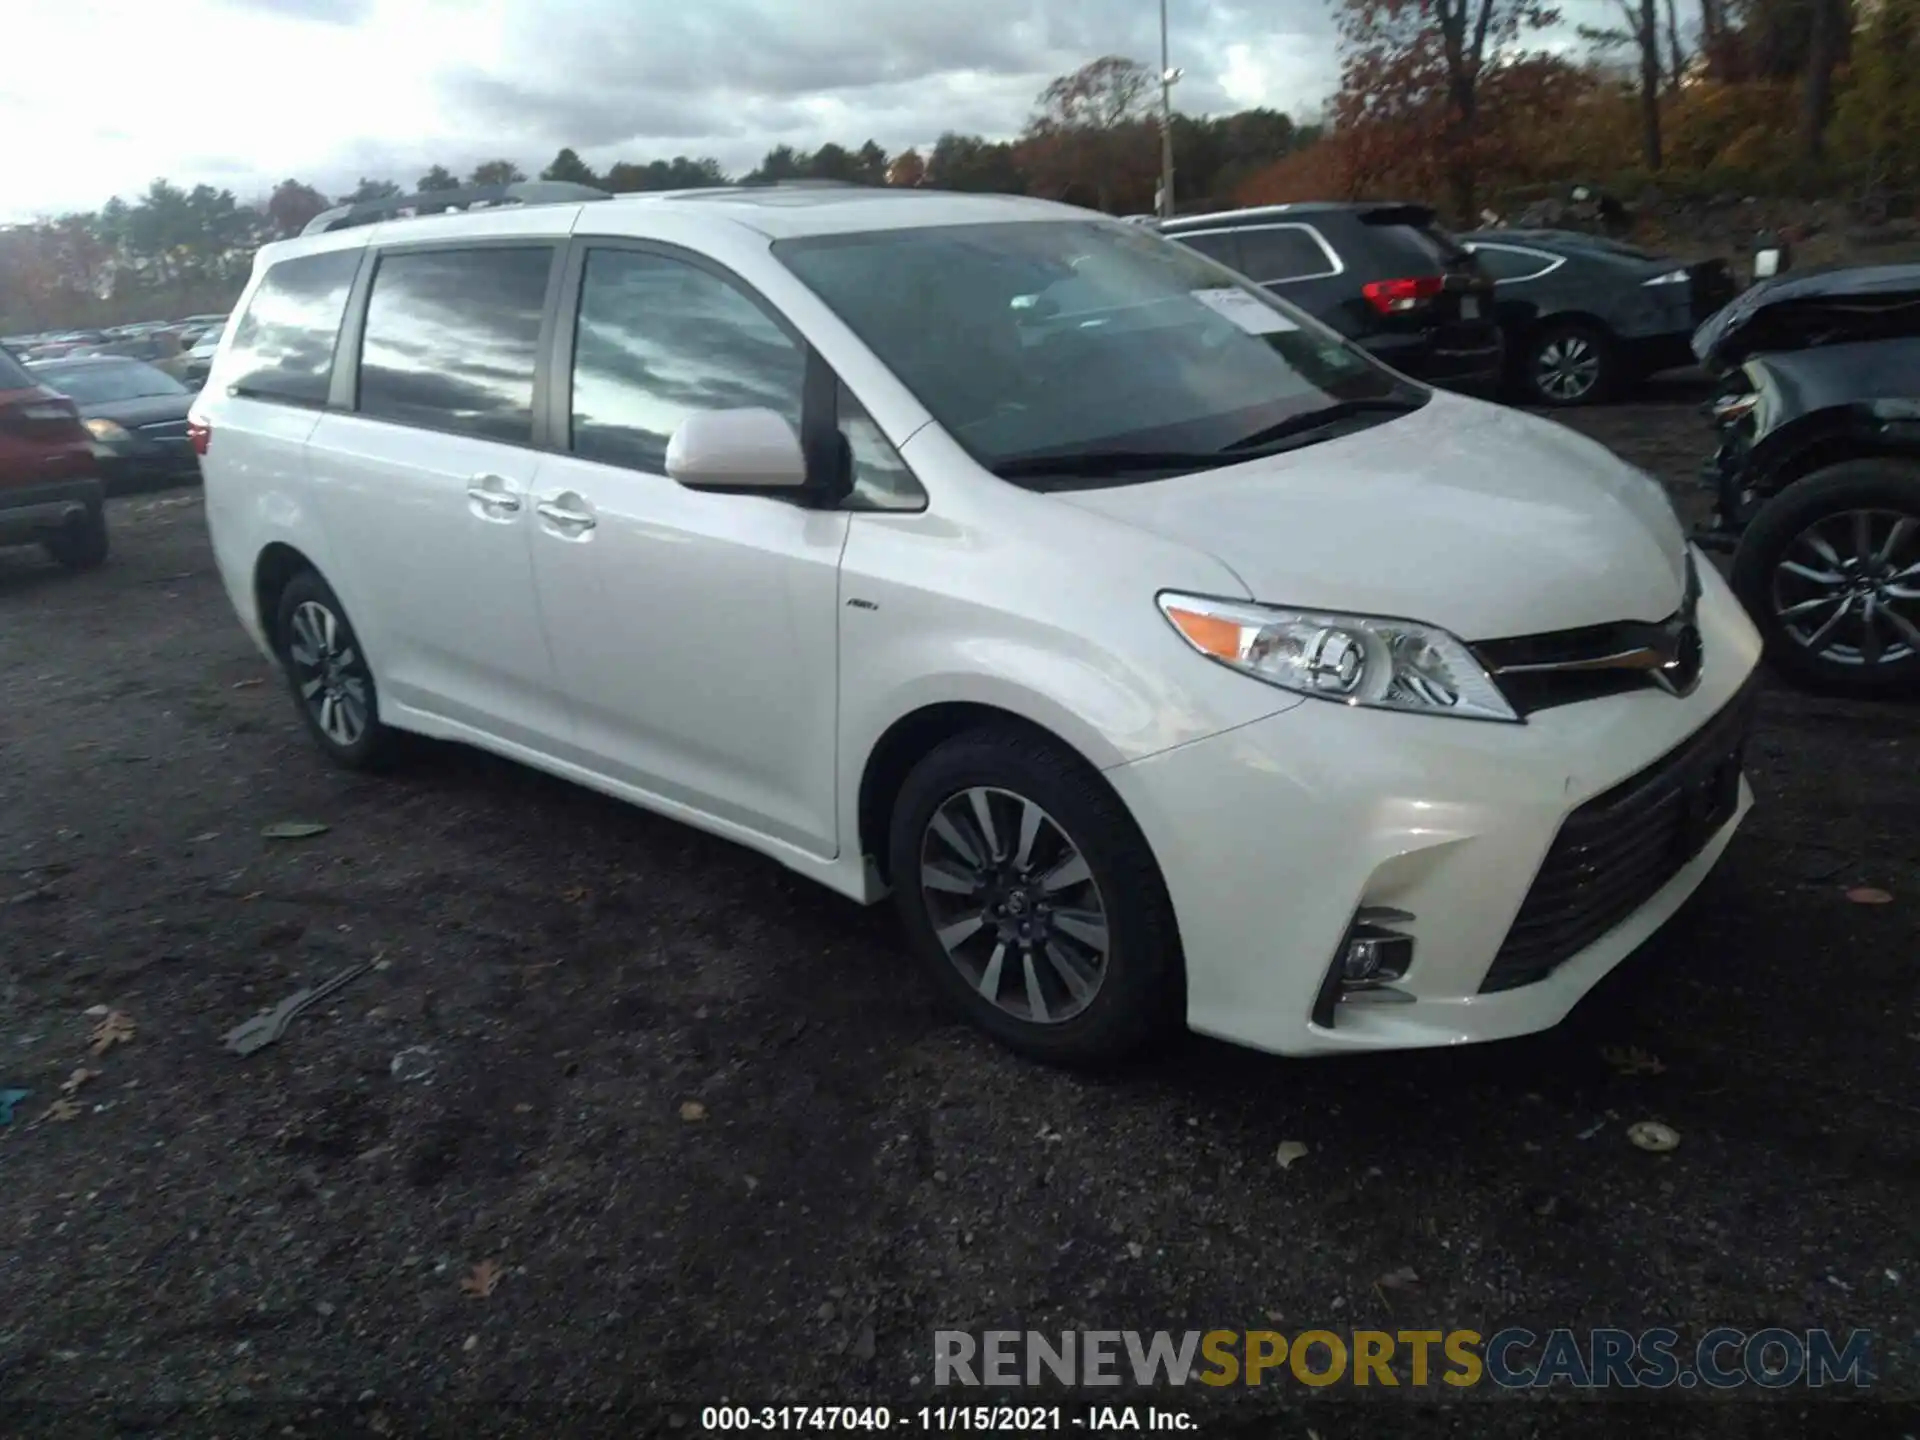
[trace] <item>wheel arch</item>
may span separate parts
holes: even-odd
[[[1000,726],[1024,730],[1066,750],[1097,770],[1102,768],[1083,745],[1076,745],[1056,727],[1002,704],[977,701],[942,700],[923,704],[895,719],[871,745],[861,770],[856,803],[857,842],[883,885],[890,885],[887,838],[893,805],[909,773],[921,759],[944,741],[972,730]]]
[[[1582,328],[1596,332],[1601,340],[1609,346],[1617,345],[1619,337],[1616,328],[1597,313],[1580,309],[1561,309],[1546,313],[1536,313],[1522,328],[1524,343],[1529,346],[1545,333],[1558,328]]]
[[[255,611],[261,634],[267,638],[270,647],[277,650],[279,645],[278,626],[279,597],[295,576],[309,570],[319,575],[319,567],[299,549],[283,541],[273,541],[264,547],[256,559],[253,572],[252,588]]]
[[[1909,439],[1888,435],[1873,417],[1862,415],[1851,405],[1818,411],[1796,418],[1787,428],[1773,433],[1763,443],[1765,453],[1754,467],[1754,489],[1759,496],[1772,498],[1799,480],[1836,465],[1861,459],[1888,459],[1920,464],[1920,437]]]

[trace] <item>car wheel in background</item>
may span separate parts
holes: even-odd
[[[309,570],[296,575],[280,594],[275,623],[276,645],[294,700],[315,741],[330,759],[348,769],[375,770],[391,759],[399,737],[379,720],[376,685],[363,649],[337,597],[317,574]]]
[[[1557,322],[1541,327],[1521,348],[1517,379],[1528,403],[1557,408],[1597,403],[1612,394],[1616,380],[1615,346],[1600,328],[1583,322]]]
[[[64,568],[75,571],[97,568],[108,558],[110,544],[105,512],[103,505],[90,505],[64,527],[47,535],[42,542],[44,550],[53,561]]]
[[[891,880],[901,919],[937,986],[972,1022],[1015,1050],[1045,1061],[1069,1064],[1106,1064],[1143,1051],[1182,1021],[1183,1007],[1177,928],[1162,878],[1147,843],[1114,793],[1085,761],[1044,736],[1009,724],[962,734],[937,746],[910,772],[892,809],[889,851]]]
[[[1768,659],[1785,678],[1811,690],[1870,698],[1920,693],[1920,462],[1872,458],[1840,463],[1799,479],[1761,506],[1742,536],[1733,564],[1733,586],[1765,637]]]

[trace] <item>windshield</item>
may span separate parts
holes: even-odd
[[[1044,489],[1033,460],[1122,452],[1176,456],[1159,474],[1247,460],[1250,441],[1310,424],[1315,412],[1366,410],[1369,402],[1385,402],[1370,424],[1423,402],[1427,392],[1387,371],[1331,331],[1195,252],[1139,226],[1068,220],[904,229],[788,240],[773,247],[784,263],[847,323],[943,426],[987,468]]]
[[[41,367],[39,373],[44,383],[84,404],[108,402],[153,396],[188,394],[186,388],[165,373],[145,364],[127,363],[123,364],[50,365]]]

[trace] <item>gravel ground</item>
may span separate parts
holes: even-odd
[[[232,618],[213,571],[196,491],[115,501],[113,563],[75,579],[18,550],[0,555],[0,1081],[32,1091],[0,1139],[0,1433],[418,1433],[432,1418],[465,1433],[699,1429],[698,1407],[715,1401],[926,1404],[935,1328],[1472,1327],[1864,1327],[1874,1332],[1879,1401],[1817,1407],[1796,1432],[1913,1433],[1920,1394],[1920,995],[1914,962],[1920,888],[1916,711],[1767,693],[1751,760],[1758,805],[1717,872],[1676,922],[1550,1035],[1494,1047],[1349,1061],[1284,1062],[1193,1039],[1126,1077],[1094,1079],[1027,1066],[950,1022],[906,966],[887,913],[863,911],[736,847],[473,752],[430,747],[398,778],[354,778],[326,768]],[[1554,1405],[1491,1397],[1444,1411],[1291,1385],[1173,1397],[1211,1434],[1597,1434],[1655,1426],[1742,1436],[1789,1418],[1787,1404]],[[1577,421],[1671,482],[1689,480],[1704,429],[1684,391]],[[222,1032],[306,983],[377,956],[373,967],[250,1059],[223,1052]],[[1651,1156],[1625,1138],[1642,1118],[1674,1126],[1680,1148]],[[93,1055],[100,1006],[130,1018],[132,1037]],[[305,840],[266,840],[261,828],[292,819],[331,827]],[[1638,1046],[1662,1068],[1622,1074],[1605,1048]],[[1891,904],[1850,903],[1852,886],[1890,891]]]

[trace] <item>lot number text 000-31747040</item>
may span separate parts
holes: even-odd
[[[938,1405],[895,1411],[883,1406],[722,1405],[705,1407],[701,1413],[701,1428],[706,1431],[780,1431],[805,1434],[838,1431],[877,1431],[890,1430],[1000,1434],[1025,1432],[1096,1431],[1136,1431],[1177,1432],[1197,1429],[1194,1419],[1185,1411],[1148,1406],[1108,1405],[1084,1407],[981,1405]]]

